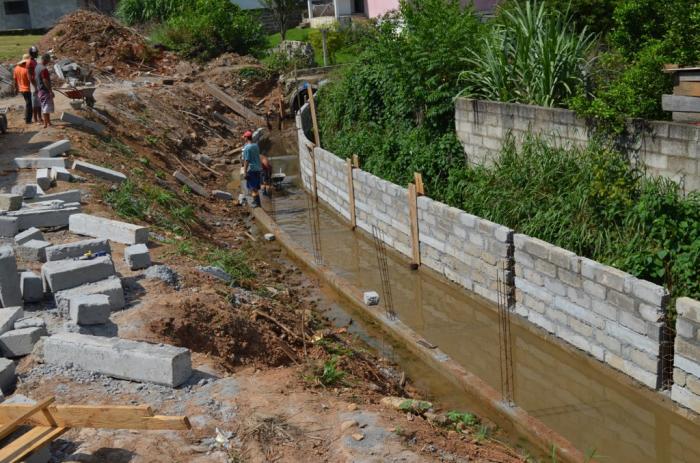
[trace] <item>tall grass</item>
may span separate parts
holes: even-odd
[[[595,36],[584,29],[577,33],[567,12],[560,12],[550,8],[543,2],[526,1],[513,3],[510,7],[504,9],[490,31],[481,37],[481,44],[464,59],[467,70],[461,73],[460,80],[464,86],[462,94],[471,97],[496,101],[517,102],[551,107],[562,103],[572,96],[583,83],[584,73],[589,64],[588,56],[595,42]]]
[[[131,25],[150,22],[159,22],[164,21],[173,16],[183,13],[192,2],[191,0],[121,0],[117,7],[116,13],[117,17],[127,24]]]

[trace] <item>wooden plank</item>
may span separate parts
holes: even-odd
[[[700,81],[700,69],[696,68],[691,69],[693,70],[684,70],[676,71],[676,76],[677,82],[696,82]]]
[[[321,147],[320,138],[318,127],[317,116],[316,114],[315,103],[313,95],[313,91],[310,85],[308,85],[307,90],[309,98],[309,102],[312,120],[314,136],[316,146]]]
[[[185,430],[190,428],[186,417],[174,416],[154,416],[152,409],[148,406],[117,406],[101,405],[95,406],[73,405],[53,405],[48,407],[48,411],[59,426],[75,428],[133,429],[157,430],[155,429]],[[26,404],[0,404],[0,423],[10,422],[24,415],[33,405]],[[21,423],[38,426],[51,426],[50,421],[44,416],[38,413],[25,418]]]
[[[210,83],[206,83],[207,87],[211,95],[219,100],[238,114],[248,120],[254,123],[258,126],[263,126],[265,122],[264,118],[255,113],[240,103],[237,99],[221,90],[217,85]]]
[[[674,87],[673,94],[680,96],[687,96],[700,97],[700,82],[681,82]]]
[[[354,190],[353,171],[353,167],[351,159],[346,159],[346,165],[348,185],[348,196],[350,216],[351,227],[354,231],[357,225],[356,220],[356,211]]]
[[[412,263],[415,268],[421,264],[419,242],[419,235],[417,211],[417,194],[416,187],[412,182],[408,187],[409,216],[410,222],[411,241],[412,253]]]
[[[700,122],[700,113],[694,113],[672,112],[672,120],[676,122],[693,123]]]
[[[358,154],[353,154],[352,159],[352,163],[354,168],[358,168],[358,170],[360,166]]]
[[[22,461],[33,452],[50,443],[68,430],[68,428],[60,427],[35,427],[30,430],[7,445],[0,450],[0,463],[13,463]]]
[[[47,407],[55,401],[55,398],[51,397],[43,400],[35,404],[30,404],[23,412],[13,419],[3,424],[2,428],[0,428],[0,440],[5,438],[13,432],[28,418]]]
[[[318,195],[317,178],[317,174],[315,154],[315,148],[310,150],[310,155],[312,162],[312,189],[314,200],[318,203]]]
[[[416,186],[416,189],[417,195],[421,196],[425,195],[424,185],[423,183],[422,174],[418,172],[414,172],[414,182]]]
[[[683,112],[700,112],[700,98],[696,97],[669,95],[662,95],[662,108],[664,111]]]

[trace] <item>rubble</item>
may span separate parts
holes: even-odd
[[[59,181],[68,182],[72,181],[72,175],[66,168],[62,167],[53,167],[50,171],[50,176],[52,181],[55,182]]]
[[[219,267],[211,266],[197,266],[196,269],[200,272],[208,274],[224,282],[229,283],[233,281],[233,278],[226,272]]]
[[[69,225],[69,219],[72,215],[81,213],[80,204],[71,206],[70,203],[61,203],[52,208],[39,207],[22,209],[8,213],[8,216],[17,219],[17,230],[22,231],[33,227],[38,228],[42,228],[65,227]]]
[[[12,187],[11,192],[12,194],[16,194],[21,196],[25,199],[31,199],[38,195],[36,194],[43,194],[43,190],[41,193],[38,192],[39,189],[37,184],[20,184]],[[17,159],[15,159],[16,164]]]
[[[144,272],[144,276],[148,279],[158,279],[175,288],[179,288],[179,275],[173,270],[169,267],[165,265],[153,265]]]
[[[209,192],[205,188],[188,177],[183,173],[179,169],[173,173],[174,177],[181,183],[189,188],[195,193],[201,196],[205,197],[209,197]]]
[[[30,200],[30,203],[35,203],[39,201],[54,201],[59,200],[65,203],[81,203],[81,191],[77,189],[64,191],[48,194],[43,194],[34,198]],[[61,168],[52,168],[52,172],[56,171],[60,171]]]

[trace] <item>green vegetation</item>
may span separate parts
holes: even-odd
[[[345,158],[358,153],[366,170],[400,185],[411,182],[414,170],[422,172],[431,197],[461,209],[666,286],[673,296],[700,297],[700,193],[684,195],[681,185],[666,179],[647,176],[643,165],[632,163],[630,157],[600,141],[584,149],[554,148],[543,140],[529,139],[520,150],[508,142],[494,168],[478,168],[466,163],[462,146],[455,136],[453,99],[465,84],[471,94],[512,101],[526,101],[541,104],[566,104],[569,95],[578,94],[573,100],[578,110],[582,101],[591,103],[591,115],[654,115],[666,77],[659,71],[669,39],[690,24],[700,1],[679,6],[687,17],[680,18],[648,0],[620,0],[615,9],[616,29],[608,35],[617,48],[627,50],[640,60],[630,64],[614,52],[606,52],[596,62],[597,69],[607,70],[591,79],[592,84],[605,84],[610,93],[583,97],[582,72],[592,52],[591,37],[585,31],[564,33],[571,23],[568,17],[519,4],[502,9],[497,20],[484,26],[452,0],[427,0],[402,4],[403,30],[399,34],[391,18],[378,27],[355,62],[320,92],[319,118],[324,147]],[[677,38],[679,59],[691,60],[700,50],[689,52],[700,33]],[[644,40],[647,21],[655,21],[668,31]],[[555,78],[561,64],[569,70]],[[624,78],[610,70],[619,66]],[[433,24],[441,24],[438,34]]]
[[[121,0],[117,6],[116,15],[119,19],[129,25],[141,24],[151,22],[160,22],[166,20],[171,17],[183,13],[192,1],[189,0]]]
[[[214,248],[207,251],[206,258],[210,265],[215,266],[220,268],[230,275],[234,281],[239,283],[252,278],[256,275],[248,264],[248,256],[243,250],[234,250],[223,248]]]
[[[338,357],[334,355],[332,358],[324,362],[321,368],[317,371],[316,378],[320,384],[327,387],[342,384],[345,377],[346,373],[341,370],[337,367]]]
[[[308,42],[309,32],[310,34],[311,29],[307,28],[297,28],[299,27],[287,30],[286,35],[286,40]],[[282,39],[280,33],[276,33],[268,35],[267,42],[268,48],[273,48],[277,46],[281,43]]]
[[[4,36],[0,36],[0,61],[9,61],[18,62],[31,46],[36,44],[41,39],[41,35],[6,35]]]

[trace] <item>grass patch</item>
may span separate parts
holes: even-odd
[[[294,28],[289,30],[287,33],[286,39],[295,41],[310,42],[310,37],[311,29]],[[357,58],[357,52],[349,49],[343,48],[337,50],[335,55],[336,65],[348,63],[355,61]],[[281,37],[279,33],[268,35],[268,48],[271,49],[277,46],[281,43]],[[323,66],[323,51],[321,47],[314,47],[314,57],[318,66]],[[269,64],[270,60],[268,56],[261,61],[265,64]]]
[[[20,60],[23,54],[27,53],[29,47],[36,44],[41,39],[42,35],[11,35],[7,36],[0,36],[0,61],[11,60],[15,62]]]
[[[310,31],[309,27],[305,29],[299,28],[288,29],[286,36],[286,40],[308,42],[308,40]],[[268,48],[273,48],[277,46],[282,42],[280,33],[276,33],[274,34],[268,35],[267,41],[268,43]]]

